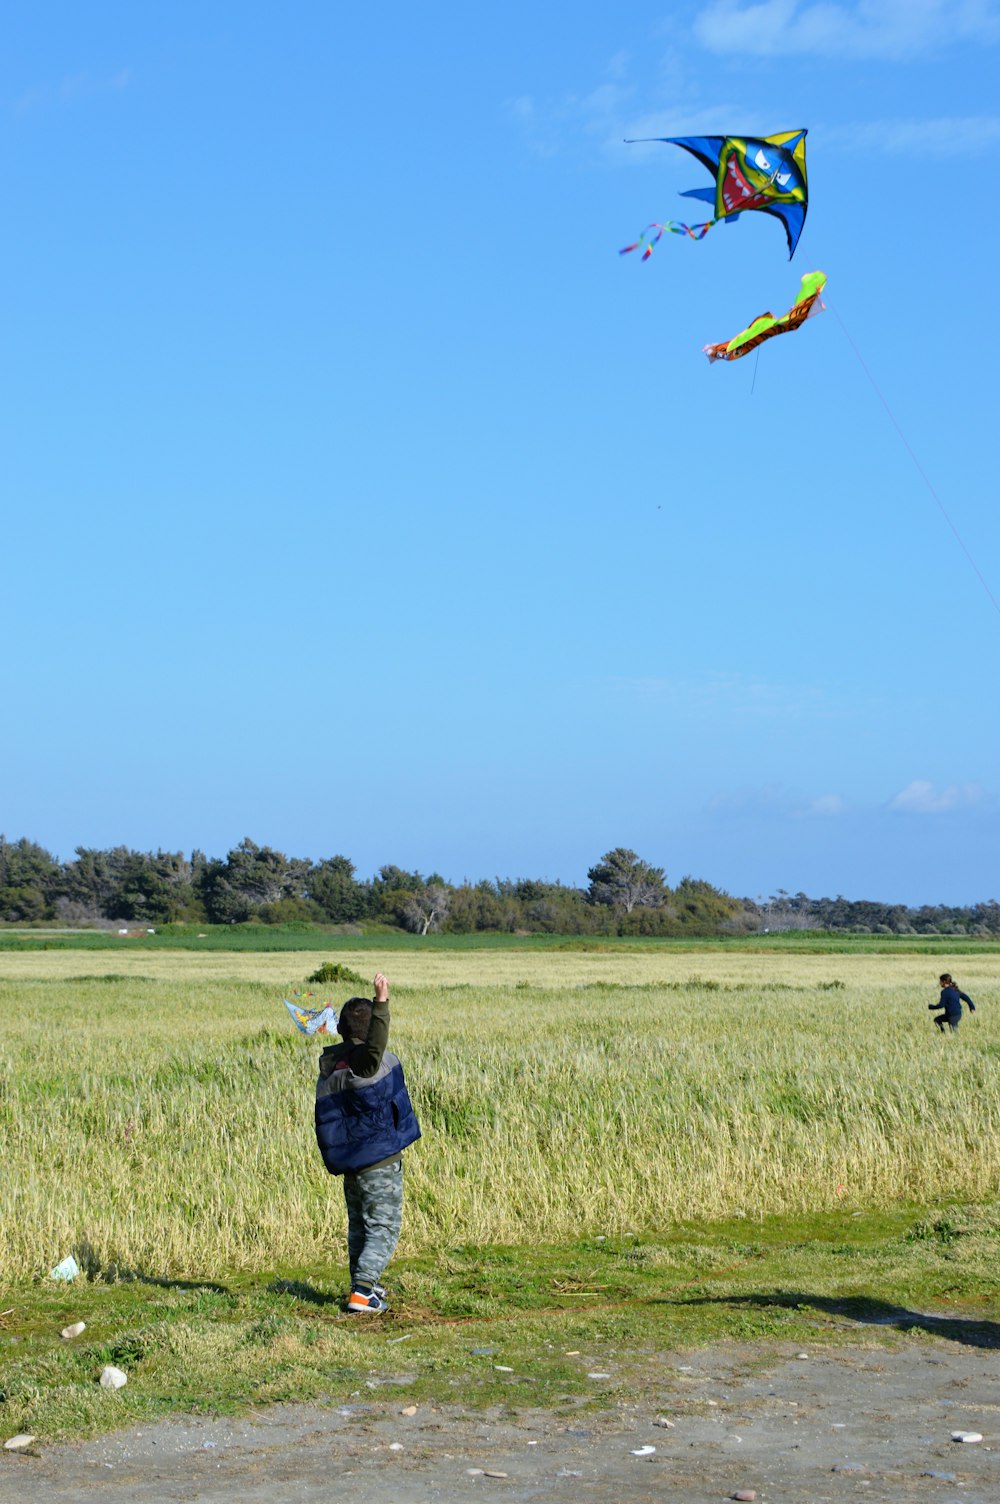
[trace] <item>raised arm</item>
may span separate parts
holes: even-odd
[[[380,971],[374,978],[374,996],[372,1006],[372,1014],[365,1040],[354,1046],[349,1057],[349,1065],[352,1072],[359,1077],[372,1077],[380,1067],[387,1044],[390,1020],[388,998],[389,987],[387,978]]]

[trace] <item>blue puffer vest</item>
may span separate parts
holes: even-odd
[[[420,1130],[407,1090],[402,1066],[396,1057],[382,1059],[387,1071],[380,1070],[370,1082],[360,1078],[360,1083],[316,1097],[315,1124],[317,1141],[326,1168],[332,1174],[356,1173],[394,1156],[420,1137]]]

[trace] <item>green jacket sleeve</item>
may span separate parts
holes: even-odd
[[[381,1064],[388,1040],[390,1018],[388,1000],[383,1002],[373,1001],[371,1019],[365,1040],[352,1048],[349,1058],[349,1065],[352,1072],[359,1077],[369,1077],[375,1074]]]

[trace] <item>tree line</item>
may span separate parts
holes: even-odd
[[[34,841],[0,839],[0,923],[51,923],[79,927],[116,923],[158,925],[171,923],[388,924],[414,933],[496,931],[515,933],[658,935],[745,933],[798,929],[832,929],[876,933],[1000,934],[1000,905],[993,901],[965,907],[895,905],[779,892],[766,898],[735,898],[702,879],[684,877],[671,887],[664,872],[625,847],[606,852],[589,870],[586,888],[538,879],[492,879],[451,884],[438,873],[426,875],[387,863],[371,878],[358,878],[353,861],[340,854],[318,861],[290,856],[246,838],[221,858],[171,852],[77,847],[73,859],[62,863]]]

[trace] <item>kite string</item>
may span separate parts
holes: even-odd
[[[931,481],[914,451],[867,364],[834,305],[828,304],[869,381],[885,410],[903,445],[978,579],[999,617],[1000,605]]]

